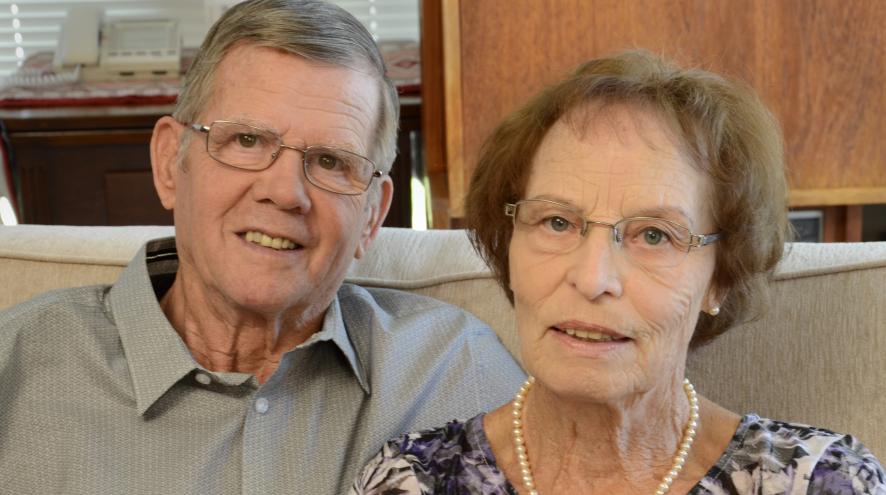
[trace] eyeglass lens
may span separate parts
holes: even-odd
[[[239,123],[216,121],[210,127],[207,138],[207,150],[210,156],[220,162],[230,166],[250,170],[261,170],[271,165],[282,150],[284,145],[278,135],[270,131]],[[359,194],[367,189],[373,177],[376,168],[370,161],[359,155],[335,148],[320,146],[313,146],[299,151],[303,154],[304,171],[309,181],[320,188],[343,194]]]
[[[608,224],[587,222],[587,229],[598,227],[613,229],[613,241],[622,253],[634,262],[645,267],[666,267],[678,265],[686,256],[689,250],[691,234],[689,230],[675,223],[660,218],[639,217],[623,219],[612,226]],[[516,229],[525,234],[531,248],[543,253],[562,254],[576,249],[583,241],[582,229],[586,222],[579,212],[545,201],[527,200],[518,203],[514,217]]]

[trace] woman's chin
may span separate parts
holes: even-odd
[[[623,401],[644,390],[636,380],[626,376],[625,369],[614,370],[578,368],[567,366],[548,366],[535,374],[536,386],[542,387],[559,400],[581,403],[610,404]]]

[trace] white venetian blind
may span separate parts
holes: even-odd
[[[28,56],[38,52],[52,52],[55,48],[61,25],[69,8],[76,5],[87,5],[97,7],[105,12],[105,19],[110,20],[141,18],[174,18],[180,22],[184,46],[189,47],[199,46],[219,5],[237,3],[227,0],[29,0],[0,0],[0,75],[11,74]],[[418,0],[331,0],[356,15],[378,40],[419,40]]]
[[[419,0],[331,0],[331,3],[335,3],[351,13],[362,22],[378,41],[391,40],[406,40],[419,41]]]

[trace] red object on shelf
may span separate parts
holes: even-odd
[[[0,100],[0,108],[51,107],[80,106],[121,105],[140,105],[165,104],[174,103],[177,97],[176,95],[147,96],[133,95],[125,96],[102,97],[80,98],[58,98],[48,99],[36,98],[24,99],[26,98],[8,100],[4,99]]]

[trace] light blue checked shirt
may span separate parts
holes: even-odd
[[[173,238],[149,242],[136,256],[113,286],[97,286],[55,291],[0,313],[0,493],[204,494],[340,494],[346,492],[358,469],[390,438],[408,431],[436,426],[456,418],[465,419],[509,401],[525,376],[489,327],[459,309],[436,300],[397,291],[344,285],[328,310],[321,331],[285,355],[274,375],[262,386],[251,374],[206,372],[195,361],[162,312],[157,299],[171,284],[178,265]]]

